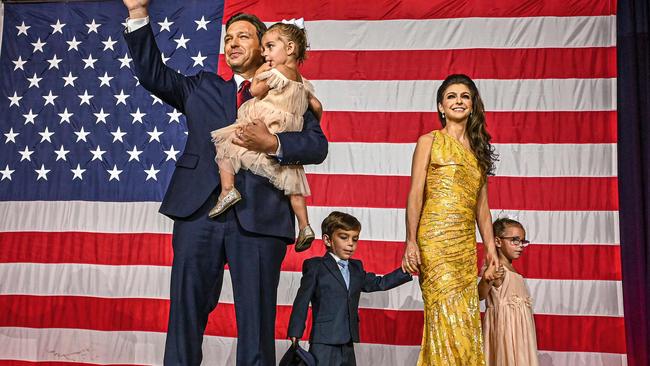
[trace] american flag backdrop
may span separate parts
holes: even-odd
[[[435,111],[435,90],[449,73],[466,73],[476,80],[486,104],[488,127],[500,157],[496,176],[489,179],[490,204],[494,218],[507,215],[523,222],[533,243],[515,265],[526,278],[533,298],[541,365],[626,366],[619,243],[616,156],[616,2],[595,0],[407,1],[244,1],[154,0],[150,9],[153,29],[167,65],[188,75],[204,69],[230,76],[220,48],[224,21],[238,11],[252,12],[268,23],[304,16],[311,50],[301,72],[313,82],[325,109],[322,126],[330,141],[328,158],[322,165],[306,167],[313,194],[309,201],[310,222],[317,224],[334,208],[354,214],[363,224],[357,256],[371,272],[387,273],[399,265],[403,248],[405,207],[412,153],[418,136],[439,127]],[[137,82],[122,34],[127,13],[121,1],[42,4],[5,4],[1,8],[0,95],[0,364],[67,363],[143,365],[162,363],[168,307],[172,222],[156,212],[185,141],[185,117],[144,90]],[[397,289],[361,296],[361,344],[355,346],[359,365],[414,365],[417,358],[423,321],[421,292],[416,280]],[[205,364],[230,365],[235,361],[236,333],[232,291],[227,270],[220,304],[210,318],[204,343]],[[286,327],[304,259],[324,252],[318,240],[308,252],[297,254],[290,249],[283,264],[279,289],[276,340],[278,357],[287,349]]]

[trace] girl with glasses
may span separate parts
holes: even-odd
[[[483,277],[479,283],[479,298],[486,301],[486,309],[483,321],[483,331],[486,366],[538,366],[537,349],[535,327],[532,309],[532,301],[524,279],[515,269],[512,264],[513,260],[520,258],[524,249],[530,243],[526,238],[526,233],[522,224],[514,220],[506,218],[499,218],[493,224],[493,228],[499,261],[496,279],[489,281]]]

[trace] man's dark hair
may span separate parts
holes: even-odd
[[[258,40],[261,45],[262,35],[267,31],[267,26],[256,16],[252,14],[244,13],[240,12],[235,14],[228,19],[225,29],[228,29],[232,23],[239,21],[245,21],[251,23],[255,27],[257,32]]]

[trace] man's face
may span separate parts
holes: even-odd
[[[260,40],[258,39],[256,29],[254,25],[247,21],[236,21],[227,28],[224,40],[224,49],[226,62],[231,69],[236,73],[241,74],[245,74],[253,72],[262,64],[263,60],[261,54],[261,49]]]

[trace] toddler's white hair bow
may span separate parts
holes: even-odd
[[[297,18],[293,18],[289,20],[283,19],[281,22],[281,23],[286,24],[291,24],[296,26],[300,29],[304,29],[304,18],[300,17],[302,18],[295,19]]]

